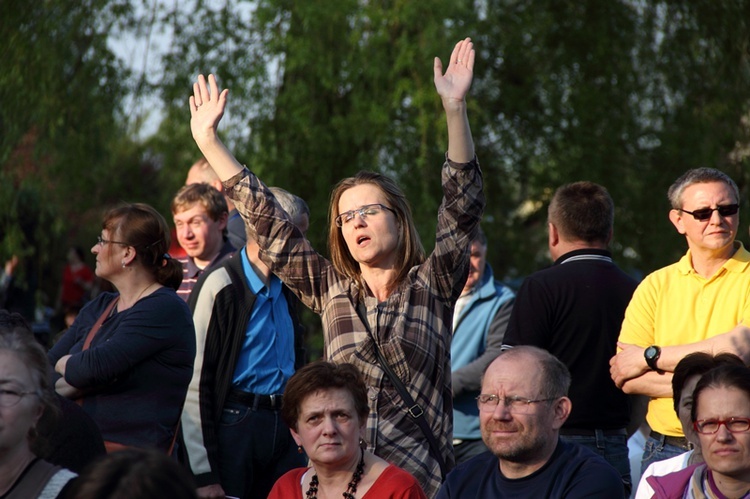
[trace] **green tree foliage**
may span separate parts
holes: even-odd
[[[198,153],[189,134],[187,99],[196,74],[214,72],[230,91],[229,111],[221,132],[237,156],[268,182],[303,196],[312,208],[311,241],[325,253],[328,195],[336,181],[361,169],[376,169],[397,178],[411,200],[425,245],[430,249],[440,195],[439,170],[446,147],[445,123],[432,81],[432,57],[447,58],[456,40],[471,35],[478,50],[469,114],[485,179],[488,202],[484,225],[490,241],[490,260],[498,276],[520,277],[546,264],[546,206],[556,186],[584,178],[607,185],[617,205],[614,249],[618,262],[644,273],[677,259],[686,246],[667,221],[666,188],[686,168],[716,166],[736,178],[746,202],[750,180],[750,52],[750,0],[578,0],[473,0],[375,1],[271,0],[173,3],[139,0],[110,0],[21,2],[12,0],[0,3],[0,52],[0,175],[3,206],[35,206],[50,213],[35,216],[53,234],[68,234],[69,221],[87,220],[89,209],[119,199],[149,201],[164,211]],[[106,46],[107,34],[129,29],[137,36],[171,34],[161,70],[130,76]],[[144,117],[133,116],[123,100],[128,92],[164,103],[159,131],[143,140],[134,137]],[[23,245],[17,208],[2,214],[3,248]],[[33,167],[9,170],[20,158]],[[742,220],[749,220],[748,202],[742,205]]]
[[[0,97],[0,185],[0,204],[4,208],[0,217],[0,259],[15,254],[34,260],[34,267],[49,298],[53,300],[67,247],[73,243],[88,248],[100,228],[101,208],[122,200],[139,200],[153,197],[155,169],[127,133],[128,115],[120,105],[126,94],[127,71],[106,46],[110,31],[132,20],[131,8],[126,1],[94,0],[73,3],[57,0],[33,2],[6,0],[0,4]]]
[[[666,188],[687,168],[709,165],[729,171],[747,194],[748,158],[737,152],[748,144],[748,25],[750,2],[713,2],[494,0],[471,2],[392,2],[263,0],[258,2],[226,2],[218,9],[199,2],[189,14],[170,13],[180,29],[166,70],[175,105],[184,110],[186,81],[200,72],[217,72],[230,92],[231,126],[225,129],[237,155],[268,183],[280,185],[305,197],[313,208],[312,242],[324,249],[327,197],[336,181],[361,169],[375,169],[396,177],[410,197],[425,244],[429,249],[440,192],[438,170],[446,144],[442,112],[432,84],[432,56],[447,58],[453,43],[465,35],[472,36],[478,49],[475,83],[470,102],[470,117],[485,177],[488,203],[484,225],[491,241],[490,259],[499,275],[522,276],[546,264],[546,206],[557,185],[586,178],[609,187],[617,206],[615,253],[624,266],[646,273],[678,258],[685,245],[667,220]]]
[[[476,37],[483,53],[477,99],[482,103],[482,154],[503,162],[504,175],[493,180],[505,184],[496,188],[510,196],[506,203],[490,201],[491,227],[488,232],[509,261],[503,268],[523,274],[545,261],[546,204],[555,187],[563,183],[583,179],[599,182],[609,188],[617,207],[614,250],[625,264],[647,272],[676,260],[686,247],[667,220],[666,190],[672,181],[689,168],[709,166],[725,169],[741,186],[747,200],[748,158],[730,154],[738,144],[748,144],[749,79],[748,50],[750,2],[600,2],[595,0],[575,2],[489,0]],[[524,261],[521,255],[537,255]]]

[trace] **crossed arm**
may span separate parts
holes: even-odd
[[[645,348],[637,345],[618,342],[618,346],[621,350],[610,360],[610,372],[617,386],[627,393],[641,394],[653,397],[671,397],[671,378],[676,366],[682,358],[691,353],[698,352],[704,352],[714,355],[724,352],[732,353],[741,357],[746,364],[750,362],[750,327],[740,324],[729,331],[702,341],[681,345],[662,347],[660,356],[656,365],[661,373],[651,370],[646,363],[644,355]]]

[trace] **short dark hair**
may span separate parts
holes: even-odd
[[[529,354],[537,360],[542,376],[541,396],[545,398],[556,398],[567,396],[571,381],[571,376],[567,366],[556,357],[546,350],[534,346],[526,345],[520,345],[503,351],[499,356],[507,358],[525,354]]]
[[[702,376],[697,385],[693,393],[693,405],[691,411],[691,419],[694,423],[697,419],[697,409],[700,397],[703,391],[709,388],[734,388],[744,392],[746,396],[750,399],[750,368],[743,365],[723,365],[713,369]]]
[[[283,419],[288,426],[296,431],[298,426],[298,419],[302,403],[309,396],[318,391],[333,389],[345,389],[351,394],[360,423],[364,423],[369,413],[367,390],[362,374],[357,367],[349,363],[336,364],[326,361],[315,361],[299,369],[289,380],[284,391],[281,413]]]
[[[135,497],[143,499],[158,499],[166,497],[177,499],[197,499],[196,487],[190,474],[180,465],[161,452],[153,449],[130,448],[108,454],[88,465],[73,483],[70,492],[65,496],[74,499],[125,499]]]
[[[613,229],[614,219],[614,203],[606,188],[598,184],[587,181],[580,181],[561,186],[556,191],[551,200],[548,211],[548,219],[557,229],[561,236],[568,240],[576,240],[588,243],[608,243]]]
[[[702,375],[717,367],[724,365],[736,365],[743,366],[744,364],[741,358],[736,355],[729,353],[722,353],[715,356],[704,352],[695,352],[689,354],[679,361],[675,368],[672,380],[673,402],[675,412],[679,414],[679,409],[681,393],[688,378],[698,375]]]
[[[739,190],[737,184],[726,174],[716,169],[712,168],[703,167],[689,170],[682,175],[672,184],[668,190],[668,199],[673,209],[678,210],[682,209],[682,195],[687,187],[695,184],[719,182],[728,185],[734,194],[736,200],[739,204],[740,199]]]

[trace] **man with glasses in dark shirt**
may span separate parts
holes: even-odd
[[[559,430],[571,412],[571,402],[567,395],[571,379],[567,367],[548,352],[537,347],[521,346],[502,352],[488,367],[483,378],[481,392],[477,399],[483,441],[490,450],[460,464],[449,474],[438,494],[437,499],[473,497],[514,498],[522,497],[567,498],[587,497],[624,498],[624,491],[619,474],[602,458],[583,446],[560,440]]]

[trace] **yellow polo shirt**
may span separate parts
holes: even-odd
[[[736,240],[735,245],[739,250],[709,279],[703,278],[695,272],[691,264],[690,250],[676,263],[658,270],[647,276],[636,290],[626,311],[619,339],[625,343],[646,347],[656,345],[661,347],[686,344],[700,341],[729,331],[740,323],[750,326],[750,253]],[[672,398],[651,398],[646,420],[654,431],[671,436],[683,436],[680,423],[674,411]]]

